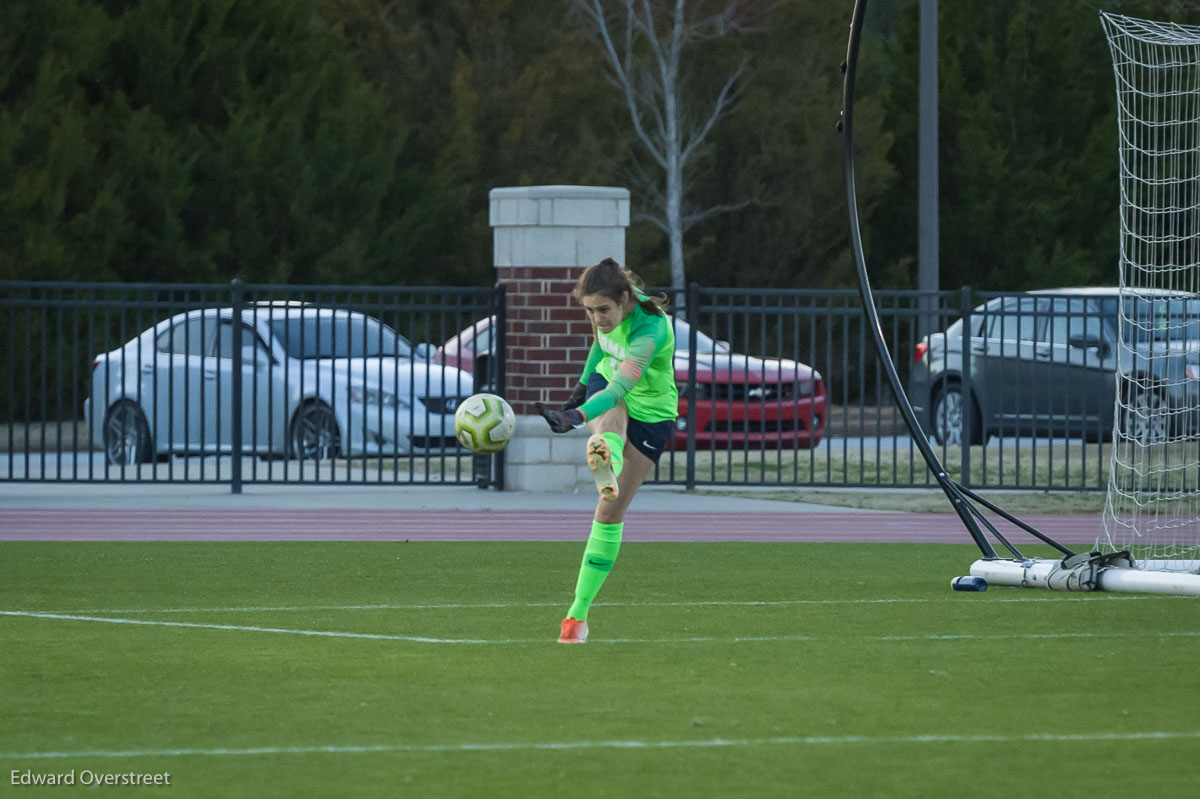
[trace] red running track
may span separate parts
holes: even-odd
[[[214,509],[210,510],[0,509],[0,541],[578,541],[585,540],[593,514],[589,511],[505,510],[378,510]],[[970,543],[971,539],[955,514],[824,512],[730,512],[700,513],[634,510],[627,515],[625,540],[655,542],[693,541]],[[1090,547],[1103,530],[1099,514],[1082,515],[1040,515],[1024,517],[1025,522],[1068,547]],[[1019,546],[1036,542],[1030,535],[1006,523],[997,523],[997,528]]]

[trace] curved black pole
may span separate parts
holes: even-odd
[[[882,331],[869,280],[861,237],[857,205],[853,156],[853,110],[856,67],[867,0],[855,0],[846,60],[843,66],[843,106],[839,128],[843,134],[843,165],[850,223],[851,241],[857,268],[860,296],[878,357],[885,372],[895,402],[922,456],[966,528],[985,557],[996,558],[995,550],[980,528],[969,502],[947,473],[921,429],[901,383]]]

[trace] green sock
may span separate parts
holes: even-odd
[[[593,520],[592,529],[586,547],[577,583],[574,601],[568,612],[568,617],[586,621],[589,609],[614,563],[619,550],[624,523],[606,524]]]
[[[602,434],[608,443],[611,455],[611,462],[614,475],[620,476],[623,466],[623,455],[624,441],[618,433],[612,432],[607,432]]]

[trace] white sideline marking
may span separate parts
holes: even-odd
[[[517,743],[391,744],[351,746],[271,746],[247,748],[189,748],[146,750],[98,750],[67,752],[48,751],[44,752],[0,753],[0,759],[125,758],[154,757],[207,756],[214,757],[301,754],[444,753],[538,750],[639,749],[710,748],[779,745],[811,745],[985,743],[1059,743],[1082,742],[1173,741],[1200,738],[1200,731],[1151,731],[1128,733],[1035,733],[1023,735],[994,735],[931,734],[902,736],[803,736],[748,739],[727,739],[642,741],[634,740],[536,742]]]
[[[224,607],[93,609],[60,610],[47,612],[71,614],[146,614],[339,611],[384,610],[430,610],[534,608],[563,606],[564,601],[524,603],[474,603],[396,604],[257,606]],[[595,602],[591,607],[762,607],[808,605],[919,604],[925,603],[963,601],[962,596],[949,596],[942,598],[911,598],[776,600],[667,602]],[[1194,597],[1167,595],[1094,595],[1063,594],[1059,595],[998,598],[987,597],[989,603],[1004,603],[1106,601],[1194,600]]]
[[[0,610],[0,616],[4,616],[141,626],[183,628],[282,634],[315,637],[379,640],[435,644],[539,644],[549,642],[553,636],[531,639],[436,638],[423,636],[335,631],[208,623],[120,618],[69,614]],[[1176,637],[1200,637],[1200,631],[1149,632],[1126,634],[1087,632],[984,634],[951,634],[852,636],[853,640],[897,641],[1079,639],[1126,638],[1144,636],[1163,638]],[[802,635],[716,637],[705,636],[661,639],[637,638],[596,639],[596,644],[661,644],[684,643],[806,642],[846,640],[847,637],[819,637]]]
[[[0,616],[9,616],[143,626],[153,626],[286,634],[304,636],[338,638],[403,641],[425,643],[485,644],[498,643],[516,643],[516,641],[502,641],[482,639],[449,639],[400,635],[311,630],[254,626],[229,625],[209,623],[159,621],[141,619],[111,618],[94,616],[0,610]]]

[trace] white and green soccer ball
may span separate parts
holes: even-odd
[[[479,393],[466,398],[458,407],[455,413],[455,436],[463,447],[478,454],[491,454],[501,451],[511,439],[515,431],[516,421],[512,408],[502,397],[488,393]]]

